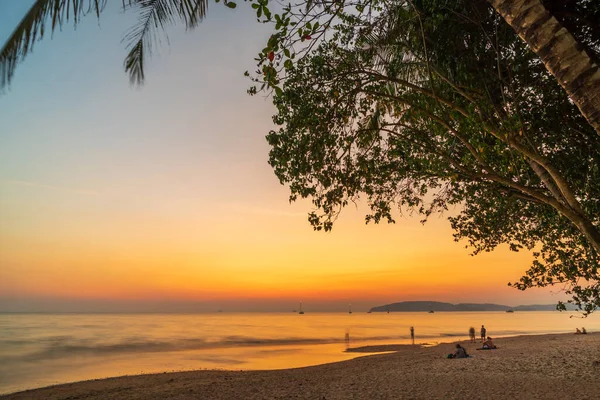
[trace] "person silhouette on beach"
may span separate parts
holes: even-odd
[[[475,329],[474,327],[470,327],[469,330],[469,336],[471,344],[476,342],[476,338]]]
[[[487,337],[487,340],[483,342],[482,349],[496,349],[497,347],[493,342],[491,337]]]
[[[480,333],[481,339],[481,340],[483,343],[486,339],[486,329],[483,324],[481,327]]]
[[[467,351],[466,353],[466,349],[461,346],[460,344],[456,344],[456,351],[453,353],[448,355],[448,358],[465,358],[469,357]]]
[[[415,344],[415,340],[414,327],[411,326],[410,328],[410,332],[411,340],[413,345]]]

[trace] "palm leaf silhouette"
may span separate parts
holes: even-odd
[[[208,0],[131,0],[129,5],[140,9],[140,16],[138,24],[131,28],[124,39],[129,42],[129,52],[124,63],[125,71],[129,73],[131,84],[141,84],[144,79],[144,59],[151,54],[153,46],[157,41],[157,28],[164,30],[166,25],[175,23],[177,19],[182,20],[188,29],[193,28],[199,24],[206,14]]]
[[[98,18],[109,0],[37,0],[13,32],[0,51],[0,89],[6,87],[12,79],[17,66],[33,49],[35,42],[43,38],[46,33],[52,33],[72,20],[75,26],[82,17],[92,13]],[[139,9],[140,13],[139,21],[125,36],[129,50],[124,65],[132,83],[139,84],[144,81],[144,60],[151,54],[153,45],[157,39],[157,28],[163,29],[167,25],[178,21],[183,21],[188,29],[197,26],[205,16],[209,0],[121,0],[121,4],[124,9]]]

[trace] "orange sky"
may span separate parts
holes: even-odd
[[[292,305],[301,299],[305,301],[351,303],[369,306],[392,301],[426,299],[457,302],[493,301],[514,304],[538,300],[532,296],[506,287],[507,282],[518,278],[530,261],[528,253],[511,253],[505,249],[472,257],[462,244],[453,242],[449,225],[445,219],[434,219],[423,227],[416,219],[402,219],[395,225],[365,225],[360,210],[347,210],[331,233],[313,232],[303,213],[307,204],[287,206],[285,192],[281,190],[281,204],[268,208],[253,208],[224,204],[211,215],[184,215],[162,219],[147,214],[111,219],[102,214],[72,214],[68,216],[41,211],[27,229],[28,233],[15,234],[25,217],[36,212],[25,208],[15,230],[1,229],[3,274],[0,289],[5,295],[129,300],[152,299],[168,299],[172,301],[204,300],[219,301],[228,299],[284,301]]]
[[[133,20],[110,8],[99,24],[90,17],[74,32],[66,30],[43,42],[18,70],[11,90],[0,98],[0,311],[47,309],[60,300],[61,309],[94,303],[97,310],[105,303],[115,305],[141,301],[208,302],[203,309],[212,310],[220,304],[233,309],[289,309],[302,299],[308,308],[325,309],[351,303],[364,308],[388,302],[419,299],[458,302],[501,302],[509,305],[557,301],[548,291],[518,292],[505,284],[519,278],[530,262],[529,255],[511,253],[505,248],[472,258],[462,244],[454,243],[447,220],[434,218],[424,228],[414,219],[399,219],[396,225],[364,226],[364,208],[345,210],[331,233],[314,232],[306,220],[309,203],[287,204],[288,189],[281,187],[267,163],[269,149],[263,136],[272,128],[270,100],[246,96],[248,84],[242,71],[253,68],[253,58],[268,36],[267,27],[257,24],[249,15],[216,7],[198,30],[188,34],[176,29],[170,35],[170,46],[153,59],[147,72],[148,81],[142,89],[131,89],[121,68],[125,50],[119,40]],[[6,39],[28,4],[13,1],[0,18],[0,43]]]

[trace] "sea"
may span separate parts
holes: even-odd
[[[584,319],[572,312],[506,312],[364,313],[267,313],[146,314],[0,314],[0,394],[57,384],[124,375],[206,369],[241,370],[257,370],[299,367],[341,361],[365,354],[346,352],[346,348],[380,344],[410,344],[410,327],[414,326],[416,343],[427,345],[468,339],[469,326],[475,327],[478,335],[482,323],[494,339],[509,336],[575,332],[575,328],[585,327],[590,333],[600,331],[600,315],[593,314]]]

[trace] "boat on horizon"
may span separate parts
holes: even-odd
[[[514,313],[514,310],[510,309],[505,311],[508,313]]]
[[[432,310],[428,311],[428,313],[435,313],[433,312],[435,311]]]
[[[304,311],[302,309],[302,302],[300,302],[300,305],[298,314],[303,315],[304,313]]]
[[[351,305],[350,303],[349,305],[349,309],[348,313],[351,314],[352,314]]]

